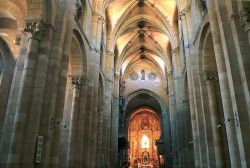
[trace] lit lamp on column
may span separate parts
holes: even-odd
[[[163,155],[159,155],[159,159],[161,167],[163,164],[164,166],[164,159]]]

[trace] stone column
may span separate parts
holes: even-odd
[[[224,161],[223,154],[223,147],[220,129],[217,128],[217,126],[220,122],[219,119],[218,102],[218,98],[216,92],[217,92],[216,87],[216,80],[218,80],[218,78],[216,74],[216,72],[205,71],[204,74],[204,79],[206,82],[208,97],[210,113],[211,122],[213,139],[213,144],[209,144],[212,145],[214,149],[215,159],[215,163],[211,163],[210,162],[211,166],[220,167],[225,167],[226,165]]]
[[[105,128],[103,139],[104,137],[104,148],[103,146],[104,152],[103,150],[104,158],[104,163],[106,167],[111,167],[111,162],[113,158],[112,155],[112,140],[111,142],[112,135],[111,131],[112,121],[112,100],[113,86],[114,80],[113,82],[114,76],[114,72],[113,74],[114,66],[114,53],[110,51],[106,51],[106,60],[105,65],[106,63],[105,69],[106,75],[105,86],[105,90],[104,109],[103,107],[104,113],[104,118]]]
[[[33,87],[34,77],[36,73],[36,65],[38,58],[38,54],[39,44],[41,40],[42,36],[45,31],[45,24],[42,19],[38,18],[27,18],[25,22],[25,26],[24,31],[28,33],[30,36],[28,43],[27,53],[26,58],[24,64],[23,74],[20,86],[20,94],[17,101],[17,105],[13,129],[11,139],[9,152],[8,157],[8,167],[14,167],[18,165],[24,164],[24,155],[23,151],[24,147],[24,140],[27,135],[27,131],[26,127],[30,117],[33,117],[36,122],[39,117],[39,110],[36,117],[33,116],[36,114],[30,115],[29,116],[30,108],[34,106],[33,101],[31,98],[32,96],[35,97],[33,93]],[[31,125],[36,126],[37,123],[28,123]],[[28,140],[34,139],[33,137]]]
[[[163,122],[163,132],[164,130],[163,135],[165,151],[165,164],[166,168],[171,168],[172,166],[171,149],[172,151],[171,146],[171,134],[170,121],[170,117],[168,112],[165,108],[162,114]],[[153,145],[155,144],[152,144],[152,148],[153,150]]]
[[[112,109],[111,111],[112,90],[112,84],[114,83],[109,80],[106,80],[105,83],[105,98],[103,103],[104,103],[103,107],[104,119],[103,137],[103,151],[102,156],[103,162],[101,165],[101,167],[110,167],[111,155],[111,113]]]
[[[119,87],[120,75],[116,74],[115,74],[113,86],[113,93],[112,110],[112,114],[111,135],[112,153],[112,157],[111,164],[112,162],[112,167],[118,167],[118,135],[119,117]]]
[[[223,50],[220,31],[220,27],[218,23],[217,13],[216,9],[215,2],[214,0],[206,0],[209,17],[210,23],[213,42],[215,52],[215,56],[217,68],[218,70],[219,82],[221,90],[222,102],[223,102],[224,118],[227,119],[231,119],[235,118],[234,110],[232,105],[232,101],[230,91],[229,81],[228,76],[229,72],[226,67],[226,59],[225,61]],[[235,126],[231,127],[230,125],[226,124],[227,136],[229,150],[231,166],[234,167],[241,167],[241,160],[239,150],[236,128]]]
[[[67,80],[67,76],[69,61],[69,57],[71,50],[71,44],[72,40],[73,30],[73,6],[70,1],[59,1],[59,7],[56,18],[56,30],[54,34],[54,38],[51,52],[50,56],[49,69],[49,73],[47,74],[46,89],[45,98],[43,104],[42,118],[40,126],[40,132],[44,137],[45,141],[44,149],[43,162],[41,162],[41,167],[46,168],[58,168],[62,165],[66,165],[66,159],[67,155],[65,154],[65,160],[63,163],[60,159],[63,149],[61,149],[61,142],[62,134],[66,128],[68,129],[67,123],[63,123],[63,118],[65,98],[66,86]],[[65,129],[63,125],[67,125]]]
[[[180,90],[178,81],[179,79],[179,71],[180,67],[179,62],[180,60],[179,55],[180,57],[179,50],[180,52],[179,48],[174,48],[176,49],[172,49],[172,61],[173,67],[172,82],[171,80],[173,86],[171,87],[174,89],[171,94],[169,99],[175,102],[170,102],[173,104],[169,104],[172,106],[173,105],[175,106],[171,108],[174,108],[174,117],[173,121],[174,121],[173,126],[175,129],[175,134],[174,132],[175,137],[175,141],[174,154],[173,159],[174,157],[174,167],[177,166],[175,167],[181,166],[182,158],[182,152],[180,147],[181,145],[181,138],[183,134],[182,135],[180,116],[180,103],[179,105],[180,99],[180,93],[179,95]]]
[[[195,167],[200,167],[201,163],[202,163],[201,158],[201,153],[200,146],[197,142],[198,137],[199,139],[199,132],[198,128],[199,128],[197,121],[195,103],[194,84],[193,77],[193,73],[192,56],[194,55],[193,46],[190,45],[192,31],[191,30],[192,26],[191,25],[190,15],[190,11],[188,7],[185,8],[181,9],[179,13],[183,31],[184,46],[183,46],[185,54],[186,60],[187,71],[188,83],[189,96],[190,104],[190,109],[191,115],[190,113],[191,119],[192,131],[193,140],[197,140],[192,144],[194,149]]]
[[[172,153],[172,164],[175,165],[177,164],[177,159],[175,154],[176,154],[177,143],[176,138],[176,119],[175,101],[174,86],[173,75],[173,71],[169,71],[168,73],[167,71],[168,78],[167,76],[168,82],[168,88],[169,106],[169,114],[170,118],[171,132],[171,137],[172,149],[171,147]]]
[[[11,137],[12,129],[14,122],[14,116],[16,111],[12,109],[16,109],[16,103],[20,92],[17,92],[17,90],[20,90],[20,83],[22,79],[22,78],[19,77],[22,76],[23,69],[26,56],[27,47],[28,43],[28,38],[27,36],[23,34],[22,37],[19,54],[16,61],[15,71],[12,80],[12,82],[7,104],[6,109],[2,109],[7,111],[6,112],[4,117],[1,124],[0,125],[3,124],[3,127],[0,128],[1,130],[0,148],[0,167],[3,167],[3,164],[6,164],[7,160],[7,154],[9,149],[8,149],[10,144],[9,144]],[[8,74],[6,73],[6,75],[10,75]]]
[[[249,59],[250,47],[250,7],[248,1],[236,1],[232,0],[228,2],[228,12],[231,18],[230,20],[231,32],[231,36],[233,40],[235,48],[231,47],[232,43],[230,43],[232,40],[227,38],[227,32],[225,39],[229,45],[227,47],[230,52],[235,51],[237,55],[237,57],[233,54],[228,55],[230,59],[231,67],[235,67],[236,58],[238,62],[238,70],[233,73],[234,88],[235,100],[238,105],[238,117],[240,125],[242,125],[240,129],[242,138],[242,144],[240,148],[244,147],[244,149],[250,149],[250,142],[247,137],[250,137],[250,66],[249,62],[250,58]],[[242,165],[248,167],[250,166],[250,160],[246,158],[250,158],[250,150],[244,150],[244,154],[246,159],[243,158],[243,150],[241,150],[241,155]],[[240,73],[240,80],[234,80],[239,77]],[[244,105],[242,104],[244,101]]]
[[[250,11],[249,13],[250,9],[249,6],[241,6],[241,9],[239,13],[240,21],[242,27],[243,27],[245,32],[247,33],[248,37],[249,45],[250,43]],[[235,28],[236,30],[237,26],[237,24]],[[238,32],[240,35],[239,29]],[[233,3],[235,3],[234,1]]]
[[[185,79],[186,75],[183,73],[184,67],[182,63],[182,59],[180,51],[180,47],[178,45],[178,47],[172,50],[172,55],[173,69],[174,67],[173,73],[174,77],[173,78],[174,83],[175,105],[175,110],[176,108],[175,115],[176,115],[175,122],[177,123],[176,128],[177,141],[179,141],[175,144],[178,144],[175,148],[178,159],[178,163],[174,165],[178,164],[178,166],[187,166],[189,161],[190,156],[192,160],[192,158],[188,150],[188,143],[190,139],[188,135],[191,134],[191,128],[189,129],[188,119],[189,111],[187,110],[188,106],[187,102],[186,104],[185,102],[187,98],[185,96],[185,91],[186,87],[184,86],[185,84]]]
[[[80,111],[79,110],[79,103],[80,91],[82,83],[82,77],[78,76],[71,76],[72,83],[73,87],[73,93],[72,104],[70,121],[69,132],[69,140],[68,155],[67,159],[68,163],[67,163],[68,168],[73,168],[82,166],[79,164],[80,160],[77,160],[78,156],[77,158],[79,147],[78,149],[77,139],[79,135],[77,135],[78,131],[78,119]]]
[[[90,162],[90,157],[92,154],[93,150],[92,145],[95,143],[96,139],[93,139],[92,123],[93,114],[91,114],[95,111],[93,109],[95,105],[94,103],[95,95],[93,87],[94,87],[91,81],[88,81],[87,84],[88,85],[87,87],[86,98],[87,96],[86,105],[86,112],[84,118],[85,118],[84,123],[84,132],[83,157],[82,156],[83,161],[83,165],[87,167],[91,167],[89,166]]]
[[[99,84],[98,100],[99,100],[98,103],[99,120],[98,128],[98,132],[97,149],[97,156],[96,167],[104,167],[104,147],[105,141],[104,143],[105,129],[104,116],[103,109],[103,96],[100,91],[102,86],[100,85]],[[101,95],[102,97],[100,97]]]
[[[91,152],[87,155],[89,155],[88,162],[89,167],[96,167],[96,165],[100,160],[101,159],[100,154],[102,149],[98,148],[98,147],[99,126],[102,113],[101,115],[99,108],[99,102],[97,98],[99,94],[98,93],[99,87],[98,89],[99,84],[100,62],[100,58],[101,54],[100,49],[102,41],[101,42],[102,38],[101,38],[104,20],[104,17],[97,11],[93,11],[92,14],[92,42],[91,40],[92,45],[92,49],[91,54],[92,56],[90,60],[92,67],[90,72],[89,75],[92,79],[94,92],[93,104],[91,115],[90,124],[91,130],[89,133],[91,138],[90,139],[90,144],[92,145],[90,148]]]

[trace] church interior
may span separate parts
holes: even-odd
[[[250,168],[250,0],[244,0],[0,0],[0,168]]]

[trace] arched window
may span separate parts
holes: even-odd
[[[142,145],[142,149],[149,149],[150,145],[149,144],[149,138],[145,135],[142,136],[142,142],[141,140]]]

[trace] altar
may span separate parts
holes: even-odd
[[[154,168],[154,166],[152,165],[138,165],[138,168]]]

